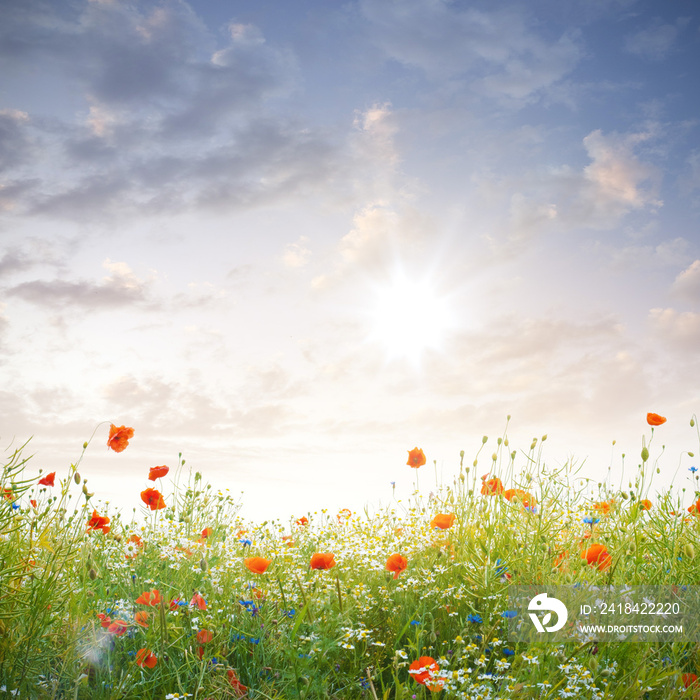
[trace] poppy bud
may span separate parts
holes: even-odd
[[[535,440],[534,438],[533,441],[530,447],[530,450],[534,450],[536,446],[537,442],[536,438]]]
[[[460,457],[463,458],[465,453],[464,450],[461,450],[460,453]]]
[[[492,456],[492,461],[495,462],[497,461],[497,457],[498,458],[496,453],[493,453]]]
[[[620,494],[623,499],[625,500],[629,497],[628,496],[627,492],[623,491]]]
[[[542,436],[541,441],[543,442],[547,440],[547,434],[546,434]]]
[[[208,567],[207,561],[203,558],[202,557],[199,564],[202,571],[205,572],[207,571]]]
[[[95,580],[97,578],[97,574],[94,568],[91,568],[88,573],[89,576],[91,580]]]
[[[482,444],[486,444],[486,443],[488,440],[488,435],[487,437],[486,435],[482,437]]]
[[[88,443],[87,441],[83,443],[83,449],[86,449],[88,447]]]
[[[690,423],[690,427],[694,427],[695,426],[695,422],[693,418],[691,418]]]
[[[689,452],[687,453],[692,459],[695,456],[693,452]]]
[[[509,442],[508,438],[505,438],[503,443],[506,447],[509,446]]]
[[[511,454],[511,460],[514,460],[516,455],[516,451],[514,450]]]
[[[465,480],[465,476],[464,474],[460,474],[460,477],[459,477],[462,482],[466,481]]]
[[[473,466],[476,467],[478,463],[478,461],[476,458],[473,463]]]
[[[641,457],[644,463],[648,460],[649,456],[649,452],[647,448],[645,447],[644,447],[641,452]]]
[[[75,472],[74,477],[74,481],[76,484],[80,484],[81,480],[80,474],[77,472]]]
[[[503,441],[502,438],[499,437],[497,440],[497,444],[500,445],[501,445]]]
[[[692,543],[688,543],[683,546],[683,553],[687,556],[692,559],[695,557],[695,551],[694,546]]]

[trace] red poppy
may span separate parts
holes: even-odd
[[[109,437],[107,442],[107,446],[118,453],[123,451],[128,445],[130,439],[133,438],[134,432],[134,428],[128,428],[125,426],[117,427],[111,423]]]
[[[568,556],[568,550],[562,550],[557,556],[554,561],[553,566],[554,569],[560,569],[563,571],[567,568],[563,565],[565,565],[566,559]]]
[[[300,526],[307,526],[309,522],[309,520],[304,516],[302,517],[296,521],[296,524]]]
[[[412,450],[408,451],[409,456],[408,459],[407,464],[413,468],[418,468],[426,464],[426,458],[423,450],[416,447]]]
[[[213,637],[213,632],[206,630],[200,630],[196,636],[197,640],[200,644],[204,644],[210,642]]]
[[[533,507],[537,505],[536,498],[526,491],[519,489],[506,489],[503,494],[504,498],[509,501],[515,500],[520,502],[525,507]]]
[[[281,536],[283,537],[281,539],[285,542],[287,547],[291,547],[295,544],[292,538],[292,536]]]
[[[431,678],[431,674],[433,675],[440,671],[437,663],[432,657],[426,656],[422,656],[412,663],[409,668],[409,672],[417,683],[424,685],[432,692],[440,692],[445,684],[445,678]]]
[[[586,559],[589,565],[594,565],[595,563],[600,571],[608,569],[610,567],[612,558],[605,546],[600,544],[593,544],[583,553],[582,558]]]
[[[110,527],[106,524],[110,522],[109,517],[99,515],[96,510],[93,510],[93,514],[87,525],[87,530],[102,530],[102,532],[106,534],[110,531]]]
[[[169,471],[169,467],[164,465],[162,466],[150,467],[148,479],[154,481],[158,478],[164,477]]]
[[[397,579],[400,573],[404,571],[407,567],[407,559],[399,554],[396,553],[391,555],[388,559],[386,563],[386,569],[389,571],[394,573],[394,579]]]
[[[247,687],[240,682],[235,671],[230,668],[227,672],[227,677],[235,692],[237,693],[238,697],[243,697],[247,691]]]
[[[352,512],[349,509],[345,508],[340,510],[336,517],[339,522],[342,522],[343,518],[348,519],[352,516]]]
[[[201,538],[204,539],[208,538],[212,533],[212,529],[209,527],[205,527],[201,533]]]
[[[244,565],[252,572],[258,574],[263,574],[267,569],[271,563],[271,560],[268,560],[261,557],[252,557],[244,559]]]
[[[198,593],[195,593],[192,598],[190,602],[190,606],[196,607],[201,610],[206,610],[206,602],[202,595]]]
[[[154,606],[158,605],[161,601],[161,597],[160,593],[156,588],[151,591],[145,591],[136,599],[136,603],[150,606]]]
[[[137,624],[145,628],[149,627],[148,626],[147,621],[149,615],[147,611],[139,611],[134,615],[134,619]]]
[[[699,515],[700,513],[700,499],[695,503],[688,507],[687,511],[693,515]]]
[[[3,497],[7,500],[11,500],[15,497],[14,496],[12,489],[10,489],[3,487],[2,492]]]
[[[698,676],[693,673],[684,673],[681,677],[684,687],[687,689],[693,686],[699,685],[698,682]]]
[[[455,520],[455,514],[437,514],[432,520],[430,524],[431,528],[449,529],[453,524]]]
[[[486,478],[486,476],[482,476],[482,481],[481,494],[491,496],[504,494],[504,488],[500,479],[496,477],[489,479]]]
[[[109,618],[106,614],[102,613],[98,613],[97,615],[101,622],[101,626],[106,629],[107,628],[111,625],[111,618]]]
[[[153,669],[157,663],[157,659],[151,651],[144,648],[141,648],[136,655],[136,664],[142,667],[147,667]]]
[[[149,488],[141,492],[141,500],[152,510],[157,510],[167,507],[161,494],[157,489]]]
[[[126,631],[128,626],[126,622],[122,620],[116,620],[109,625],[107,629],[109,633],[114,634],[118,636],[122,636]]]
[[[54,487],[55,472],[52,472],[39,480],[38,485],[49,486]]]
[[[650,426],[658,426],[666,422],[667,420],[666,418],[655,413],[647,413],[647,421]]]
[[[647,499],[644,499],[640,501],[640,506],[643,510],[647,511],[651,509],[652,505],[651,501]]]
[[[34,499],[30,499],[30,503],[35,510],[37,507],[37,501]]]
[[[311,558],[310,563],[311,569],[322,569],[327,570],[333,568],[336,564],[333,553],[314,553]]]

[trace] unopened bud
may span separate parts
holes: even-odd
[[[648,460],[649,456],[649,452],[647,448],[645,447],[644,447],[641,452],[641,457],[644,463]]]
[[[207,571],[208,567],[207,561],[203,558],[200,561],[199,565],[202,571],[205,572]]]
[[[531,451],[535,449],[537,442],[536,438],[532,443],[530,447],[530,449]]]
[[[74,475],[74,481],[76,484],[80,484],[81,480],[81,478],[80,474],[76,471]]]
[[[86,449],[88,447],[88,443],[87,441],[83,443],[83,449]]]
[[[612,443],[613,447],[616,443],[616,440],[613,440]]]
[[[694,427],[695,425],[695,420],[692,418],[691,417],[690,423],[690,427]]]
[[[476,467],[478,463],[478,461],[476,458],[473,463],[473,466]]]
[[[505,437],[503,445],[504,444],[507,448],[509,445],[509,441],[507,437],[506,439]]]
[[[543,442],[547,440],[547,434],[546,434],[542,436],[541,441]]]
[[[510,454],[512,460],[514,460],[516,455],[516,451],[514,450],[511,454],[511,456]]]
[[[486,443],[488,440],[488,435],[487,437],[486,435],[482,437],[482,444],[486,444]]]
[[[503,441],[502,438],[499,437],[497,440],[497,444],[500,445],[501,445]]]
[[[91,580],[95,580],[97,577],[97,573],[94,568],[91,568],[88,573],[88,575]]]
[[[695,456],[693,452],[689,452],[687,453],[691,458]]]
[[[683,546],[683,553],[687,556],[692,559],[695,557],[695,549],[693,544],[692,543],[688,543]]]
[[[493,453],[492,456],[492,461],[495,462],[497,461],[497,457],[498,458],[496,453]]]
[[[461,450],[460,453],[460,457],[463,458],[465,453],[464,450]]]

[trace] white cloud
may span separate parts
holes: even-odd
[[[283,262],[286,267],[297,268],[307,265],[313,252],[308,247],[309,238],[302,235],[296,242],[288,244],[283,255]]]
[[[649,319],[653,332],[658,339],[678,350],[693,353],[693,357],[697,357],[697,348],[700,343],[700,313],[692,312],[679,312],[672,308],[652,308],[649,313]]]
[[[626,37],[624,47],[626,51],[635,55],[652,60],[662,60],[671,52],[678,38],[680,32],[689,22],[691,18],[678,18],[674,24],[663,23],[658,18],[648,27]]]
[[[694,302],[700,301],[700,260],[696,259],[691,265],[677,275],[673,284],[672,290],[681,297]]]

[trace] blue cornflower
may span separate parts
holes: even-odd
[[[295,614],[295,609],[290,609],[289,611],[282,613],[285,615],[290,618],[292,618]]]
[[[250,641],[250,642],[257,645],[260,641],[260,638],[252,638],[251,636]]]
[[[689,469],[690,472],[694,474],[695,473],[699,470],[694,466],[691,466]]]
[[[504,656],[514,656],[515,654],[515,652],[514,651],[507,648],[504,648],[503,651]]]
[[[243,600],[239,600],[239,603],[247,608],[250,608],[251,606],[255,607],[255,603],[253,600],[247,601]]]
[[[483,620],[481,616],[477,614],[471,614],[467,616],[467,620],[474,623],[479,624],[483,623]]]
[[[414,620],[410,622],[411,627],[412,626],[416,626],[421,624],[421,622],[416,620]]]
[[[517,616],[517,611],[513,610],[508,610],[501,613],[501,617],[508,618],[513,618]]]
[[[600,519],[591,516],[587,516],[583,518],[583,522],[586,524],[590,524],[591,525],[600,522]]]
[[[507,571],[508,567],[504,564],[500,558],[498,559],[497,559],[495,564],[496,568],[496,575],[500,575],[506,571]]]
[[[12,508],[15,510],[18,510],[20,507],[17,503],[13,502],[12,504]]]
[[[248,539],[243,538],[238,541],[245,547],[248,546],[249,548],[252,544],[252,541]]]

